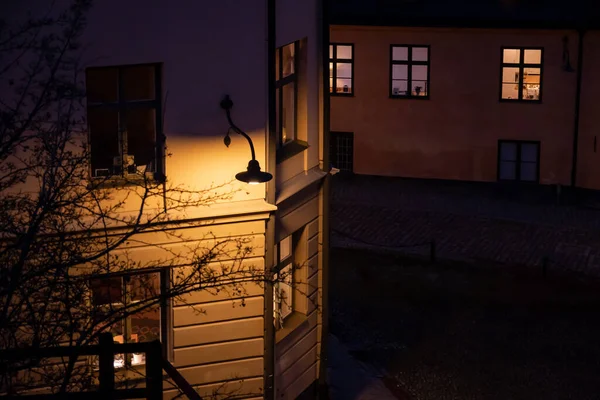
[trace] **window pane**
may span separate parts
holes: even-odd
[[[426,47],[413,47],[412,50],[412,60],[415,61],[428,61],[428,48]]]
[[[111,278],[101,278],[90,280],[90,287],[92,294],[92,305],[97,306],[117,303],[121,303],[123,297],[122,290],[123,286],[121,277],[115,277]]]
[[[407,61],[408,59],[408,47],[407,47],[396,46],[392,48],[392,59],[395,61]]]
[[[395,80],[393,81],[392,82],[392,95],[406,95],[407,93],[408,84],[407,80]]]
[[[281,262],[287,258],[292,254],[292,236],[290,235],[283,239],[279,242],[279,262]]]
[[[541,69],[539,68],[524,68],[523,76],[524,80],[524,83],[531,83],[538,84],[540,83],[540,79]]]
[[[87,101],[90,103],[97,103],[118,102],[118,68],[103,68],[101,69],[88,69],[86,72],[86,79]]]
[[[514,84],[502,84],[502,99],[518,99],[518,85]]]
[[[279,299],[280,302],[281,318],[284,318],[291,314],[293,310],[293,271],[292,264],[290,264],[284,268],[280,270],[279,275],[279,284],[278,286],[280,298]]]
[[[154,166],[152,164],[155,158],[155,110],[141,108],[127,110],[126,119],[127,152],[123,155],[134,156],[125,164],[132,169],[127,172],[131,173],[135,173],[140,166],[139,172],[144,173],[146,166],[150,165],[148,170],[153,171]]]
[[[525,84],[523,90],[523,99],[526,100],[539,100],[540,96],[540,85],[534,84]]]
[[[537,144],[529,143],[522,143],[521,146],[521,161],[527,162],[531,162],[535,163],[539,160],[537,160],[538,156],[538,146]]]
[[[295,82],[292,82],[282,87],[283,105],[281,117],[282,119],[282,138],[284,144],[295,139],[295,115],[296,111],[295,106]]]
[[[412,68],[412,80],[426,81],[427,79],[427,73],[428,67],[423,65],[413,65]]]
[[[336,70],[337,78],[352,78],[352,64],[348,63],[337,63],[336,66]]]
[[[352,59],[352,46],[342,45],[338,45],[337,48],[337,59]]]
[[[291,44],[284,46],[282,50],[282,59],[283,77],[285,77],[295,73],[295,67],[294,63],[295,57],[295,46],[293,42]]]
[[[506,63],[519,63],[520,61],[520,49],[504,49],[503,52],[503,62]]]
[[[103,176],[112,175],[113,171],[113,158],[119,155],[119,141],[118,137],[119,127],[119,115],[117,111],[97,108],[88,108],[87,116],[88,120],[91,154],[91,158],[92,176]]]
[[[141,301],[157,297],[160,293],[160,276],[158,272],[154,273],[132,275],[129,279],[131,301]]]
[[[124,67],[121,71],[121,81],[123,85],[123,99],[128,101],[137,100],[155,100],[155,70],[154,66],[146,66]]]
[[[499,173],[499,178],[502,180],[515,180],[516,178],[516,163],[514,162],[501,161],[499,167],[500,168]]]
[[[403,80],[408,79],[408,66],[406,65],[393,65],[392,68],[392,79],[399,79]]]
[[[521,163],[520,168],[520,180],[525,181],[531,182],[535,182],[537,177],[537,164],[533,163]]]
[[[504,83],[508,83],[512,82],[517,83],[519,82],[519,68],[508,67],[504,67],[503,69],[502,67],[502,82]]]
[[[352,80],[350,79],[337,79],[336,82],[336,91],[339,93],[352,93]]]
[[[418,81],[412,80],[411,88],[412,90],[412,95],[415,96],[427,96],[427,90],[428,90],[426,81]]]
[[[330,92],[333,92],[333,78],[330,78],[329,81],[329,86]]]
[[[329,45],[329,58],[333,58],[334,53],[333,50],[333,45]]]
[[[517,145],[516,143],[506,142],[502,142],[500,145],[500,160],[503,161],[516,161],[517,159]]]
[[[542,52],[541,49],[539,50],[524,50],[524,63],[529,64],[541,64],[541,56]]]

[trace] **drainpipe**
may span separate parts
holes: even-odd
[[[578,51],[577,72],[576,91],[574,115],[573,145],[573,147],[571,177],[571,188],[576,189],[577,179],[578,149],[579,127],[581,95],[582,79],[583,57],[583,47],[585,30],[579,29],[578,32]]]
[[[275,74],[276,52],[276,0],[266,0],[267,14],[266,40],[267,60],[267,103],[268,107],[267,120],[266,161],[266,169],[274,176],[266,185],[266,201],[271,204],[275,204],[276,182],[276,97],[275,88],[276,80]],[[265,274],[267,278],[265,282],[264,300],[264,400],[275,400],[275,332],[273,320],[273,289],[271,268],[274,264],[275,226],[275,215],[271,214],[266,224],[265,237]]]

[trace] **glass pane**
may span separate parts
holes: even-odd
[[[293,271],[292,264],[290,264],[284,268],[280,269],[279,276],[280,280],[278,286],[279,292],[279,296],[281,317],[284,318],[291,314],[293,310]]]
[[[118,102],[118,68],[103,68],[101,69],[88,69],[86,72],[86,79],[87,101],[91,103],[95,103]]]
[[[90,281],[90,287],[92,294],[92,305],[97,306],[117,303],[121,303],[123,298],[122,290],[123,286],[121,277],[115,277],[113,278],[104,278],[94,279]]]
[[[91,155],[92,176],[103,176],[112,175],[113,158],[119,155],[119,141],[118,137],[119,127],[119,116],[118,111],[98,108],[88,108],[88,116],[87,114],[90,141]]]
[[[423,65],[413,65],[412,68],[412,80],[427,81],[427,73],[428,67]]]
[[[531,182],[535,182],[537,177],[537,164],[533,163],[521,163],[520,168],[520,180],[525,181]]]
[[[126,130],[124,133],[127,139],[127,147],[124,152],[124,157],[127,156],[124,161],[129,173],[133,173],[137,172],[144,173],[148,165],[148,171],[153,171],[153,162],[155,158],[155,109],[150,109],[140,108],[138,109],[132,109],[128,110],[125,118],[126,124]]]
[[[506,142],[502,142],[500,145],[500,160],[503,161],[516,161],[517,159],[517,145],[516,143]]]
[[[500,162],[499,178],[502,180],[515,180],[516,178],[516,164],[517,163],[513,162],[501,161],[503,162]]]
[[[160,277],[159,273],[149,273],[147,274],[141,274],[129,276],[130,295],[132,301],[141,301],[153,298],[158,297],[160,293]]]
[[[122,69],[121,81],[123,85],[123,96],[124,100],[132,101],[133,100],[151,100],[155,99],[155,70],[154,66],[145,66],[126,67]]]
[[[541,64],[541,57],[542,53],[541,49],[539,50],[524,50],[524,63],[529,64]]]
[[[427,81],[418,81],[412,80],[411,88],[413,97],[414,96],[427,96],[428,87],[427,86]]]
[[[506,63],[519,63],[520,61],[520,49],[504,49],[503,52],[503,62]]]
[[[398,46],[394,46],[392,49],[392,59],[395,61],[407,61],[408,59],[408,47]]]
[[[295,117],[296,113],[295,104],[295,82],[292,82],[282,87],[283,105],[281,117],[282,119],[282,133],[281,131],[282,144],[284,144],[295,139]]]
[[[538,84],[540,83],[540,79],[541,69],[539,68],[524,68],[523,76],[524,82],[525,83],[529,83]]]
[[[400,96],[407,95],[407,92],[408,84],[407,80],[393,80],[392,83],[392,95],[396,95]]]
[[[502,99],[518,99],[518,85],[516,84],[502,84]]]
[[[286,77],[294,73],[295,73],[295,62],[294,64],[295,56],[295,44],[291,42],[291,44],[284,46],[282,50],[282,59],[283,77]]]
[[[352,78],[352,64],[348,63],[337,63],[336,66],[336,70],[337,78]]]
[[[529,143],[522,143],[521,146],[521,161],[530,162],[536,163],[538,160],[537,161],[538,155],[538,146],[537,144]]]
[[[329,88],[330,93],[333,92],[333,78],[330,78],[329,81]]]
[[[503,83],[507,83],[511,82],[518,83],[519,81],[519,68],[508,67],[504,67],[503,69],[502,67],[502,81]]]
[[[331,61],[329,64],[329,76],[332,77],[333,75],[333,71],[334,65]]]
[[[408,66],[406,65],[393,65],[392,68],[392,79],[402,79],[400,80],[408,79]]]
[[[334,53],[333,50],[333,46],[331,45],[329,45],[329,58],[333,58]]]
[[[523,90],[523,99],[526,100],[539,100],[540,96],[540,85],[536,84],[525,84]]]
[[[352,93],[352,80],[350,79],[337,79],[336,82],[336,91],[339,93]]]
[[[413,47],[412,50],[412,60],[415,61],[428,61],[428,48],[426,47]]]
[[[290,235],[283,239],[279,242],[279,262],[281,262],[290,256],[292,252],[292,236]]]
[[[338,45],[337,47],[337,51],[336,58],[339,59],[352,59],[352,46],[342,45]]]

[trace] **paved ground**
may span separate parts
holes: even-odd
[[[416,180],[366,176],[342,177],[336,176],[333,183],[332,198],[332,246],[378,246],[401,247],[416,244],[424,245],[404,248],[407,252],[428,254],[430,241],[434,240],[437,256],[446,259],[485,261],[516,266],[529,266],[541,269],[546,258],[549,271],[567,270],[586,275],[600,276],[600,209],[578,206],[558,204],[553,188],[529,187],[518,191],[509,186]]]

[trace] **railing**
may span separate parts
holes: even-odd
[[[9,361],[31,358],[39,359],[57,357],[99,356],[99,387],[97,391],[92,391],[6,396],[0,396],[2,399],[41,400],[63,399],[72,400],[111,399],[140,399],[157,400],[163,398],[163,369],[182,392],[191,400],[202,400],[200,396],[170,362],[162,357],[162,344],[158,340],[151,342],[118,344],[114,342],[111,333],[100,334],[99,345],[80,346],[76,347],[60,346],[40,349],[34,348],[11,349],[0,352],[0,363],[4,364]],[[144,388],[115,388],[114,354],[130,354],[133,353],[146,353],[146,372]]]

